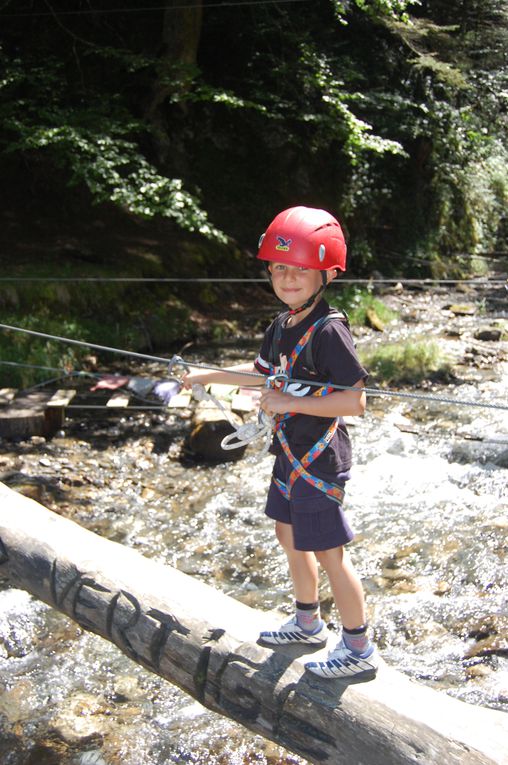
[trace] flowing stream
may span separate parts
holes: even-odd
[[[416,680],[470,703],[502,710],[508,701],[508,665],[506,587],[508,420],[507,411],[371,396],[367,415],[350,426],[356,462],[347,495],[347,511],[357,535],[350,551],[364,582],[371,626],[384,660]],[[1,445],[0,470],[12,472],[7,482],[94,531],[210,583],[255,608],[292,611],[286,562],[263,510],[273,459],[251,444],[241,461],[211,465],[195,463],[181,448],[189,424],[178,413],[125,413],[119,416],[73,414],[56,438]],[[160,765],[190,763],[221,765],[288,765],[304,761],[207,710],[174,687],[132,663],[113,646],[23,592],[0,585],[0,765]],[[494,362],[467,367],[462,385],[436,386],[426,392],[461,400],[506,401],[508,368],[500,342]],[[325,619],[336,622],[330,594],[323,579],[322,596]],[[407,323],[397,328],[399,338],[410,329]],[[460,355],[467,350],[463,334]]]

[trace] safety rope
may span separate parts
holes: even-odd
[[[33,276],[29,277],[1,276],[0,283],[119,283],[220,283],[259,283],[269,285],[271,281],[265,277],[84,277],[41,277]],[[372,285],[376,284],[393,285],[401,284],[423,286],[451,285],[458,284],[469,286],[501,287],[500,286],[508,287],[507,279],[466,278],[458,279],[441,279],[424,277],[420,278],[358,278],[350,279],[342,277],[336,281],[331,282],[327,287],[337,287],[344,284]]]
[[[230,424],[233,428],[233,432],[224,437],[221,442],[221,448],[224,450],[232,450],[249,444],[261,437],[265,437],[265,444],[263,452],[267,452],[269,447],[274,424],[274,422],[265,412],[260,409],[258,413],[258,419],[257,423],[247,423],[242,425],[238,425],[233,418],[230,412],[224,406],[219,399],[205,389],[203,385],[195,382],[192,386],[192,395],[199,401],[209,400],[222,411]],[[167,369],[171,373],[174,367],[178,365],[183,366],[186,371],[190,371],[190,365],[179,356],[175,355],[170,361]]]
[[[187,367],[220,372],[230,371],[220,367],[201,363],[195,363],[184,360],[178,356],[171,359],[87,342],[13,326],[0,323],[0,329],[19,332],[42,338],[71,344],[140,359],[158,362],[170,366],[170,370],[177,362]],[[508,411],[508,404],[467,400],[460,400],[448,397],[429,394],[421,394],[385,389],[365,387],[346,386],[335,384],[329,384],[333,390],[347,390],[364,392],[368,396],[385,396],[409,400],[418,400],[430,403],[443,403],[455,406],[473,407]],[[265,384],[266,376],[255,372],[235,372],[233,374],[259,380],[259,385]],[[288,382],[311,386],[322,387],[324,383],[320,381],[312,381],[295,378],[290,378]]]
[[[202,5],[201,1],[194,4],[188,3],[183,4],[161,5],[150,6],[128,7],[69,10],[66,9],[57,11],[56,15],[61,16],[108,15],[122,13],[139,13],[158,12],[162,11],[167,12],[179,10],[201,9]],[[311,2],[311,0],[220,0],[216,2],[209,2],[206,8],[222,9],[232,7],[238,8],[287,4],[293,4]],[[55,16],[55,11],[25,11],[27,12],[5,13],[2,15],[7,18],[21,18],[44,17]]]

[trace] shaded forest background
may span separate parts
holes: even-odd
[[[277,211],[296,204],[324,207],[340,218],[349,241],[349,276],[466,276],[480,267],[475,256],[506,251],[508,232],[508,9],[505,0],[243,0],[169,0],[147,4],[136,0],[73,0],[0,0],[0,166],[2,185],[0,261],[4,278],[35,276],[253,277],[262,274],[254,256],[259,236]],[[233,316],[232,307],[248,293],[232,286],[40,284],[11,281],[0,284],[0,306],[5,321],[93,340],[129,343],[134,348],[167,346],[194,334],[199,323],[196,313]],[[249,286],[249,295],[258,302],[264,288]],[[22,352],[17,348],[2,348],[7,356]]]

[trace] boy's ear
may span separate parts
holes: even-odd
[[[330,283],[333,279],[337,277],[337,269],[327,270],[327,283]]]

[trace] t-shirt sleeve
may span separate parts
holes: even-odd
[[[339,320],[328,322],[321,330],[316,338],[313,350],[314,364],[321,378],[336,385],[350,386],[360,380],[364,380],[368,377],[368,373],[359,360],[351,333],[347,325]]]
[[[261,348],[254,362],[256,368],[261,374],[270,375],[270,363],[271,349],[273,341],[273,336],[275,329],[275,320],[269,326],[265,332]]]

